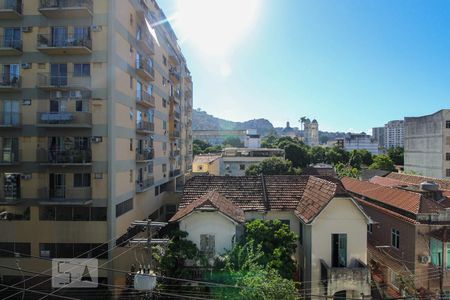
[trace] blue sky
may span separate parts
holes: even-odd
[[[218,117],[236,121],[242,121],[255,118],[267,118],[276,126],[283,126],[287,120],[296,125],[299,117],[306,116],[318,119],[321,130],[366,132],[369,128],[382,125],[389,120],[432,113],[443,108],[450,108],[450,0],[260,0],[257,13],[252,24],[233,45],[231,50],[220,56],[208,55],[200,44],[193,41],[192,35],[182,34],[176,17],[173,22],[194,80],[194,106]],[[181,6],[178,1],[193,2],[198,0],[158,0],[167,16],[173,16]],[[241,21],[232,14],[226,20],[238,25]],[[208,11],[197,12],[199,18]],[[219,16],[221,12],[213,11],[213,15]]]

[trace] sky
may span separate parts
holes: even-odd
[[[299,126],[298,120],[303,116],[318,119],[320,130],[333,131],[371,132],[372,127],[383,126],[387,121],[433,113],[444,108],[450,108],[450,0],[163,0],[158,1],[173,26],[193,77],[194,87],[194,108],[200,108],[217,117],[235,121],[242,121],[258,118],[266,118],[276,126],[285,126],[286,121],[290,121],[291,126]]]

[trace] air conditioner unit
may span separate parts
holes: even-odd
[[[102,26],[98,25],[93,25],[91,28],[93,32],[100,32],[102,30]]]
[[[22,32],[27,33],[28,33],[32,32],[33,28],[34,27],[28,26],[24,27],[22,27]]]
[[[32,64],[30,63],[24,63],[20,66],[22,66],[22,69],[31,69],[32,68]]]
[[[32,175],[30,174],[21,174],[21,179],[24,180],[30,180],[32,177]]]
[[[94,136],[96,137],[91,137],[91,142],[94,143],[101,143],[102,141],[102,137],[100,136]]]
[[[430,260],[430,256],[419,256],[420,263],[425,264],[429,263],[431,259]]]
[[[43,257],[50,257],[50,250],[41,250],[40,252],[40,256]]]

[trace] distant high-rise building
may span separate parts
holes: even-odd
[[[303,119],[304,133],[304,141],[307,145],[312,146],[318,146],[319,144],[319,125],[316,119],[315,118],[312,122],[308,119]]]
[[[360,150],[364,149],[367,150],[374,155],[375,155],[379,154],[378,143],[371,138],[372,137],[364,133],[357,134],[353,133],[348,133],[343,140],[344,146],[345,151]]]
[[[386,149],[398,147],[404,147],[404,121],[402,120],[396,120],[386,123],[384,129],[384,146]]]
[[[377,142],[379,147],[385,147],[385,140],[384,136],[385,134],[385,127],[375,127],[373,128],[372,129],[372,136],[373,140]]]
[[[419,117],[409,117],[405,118],[405,171],[412,171],[424,176],[440,178],[450,178],[450,109],[444,109],[433,114]]]

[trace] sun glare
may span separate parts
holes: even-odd
[[[237,43],[244,38],[255,24],[256,18],[259,8],[260,0],[178,0],[177,7],[177,13],[174,20],[176,31],[180,33],[180,40],[189,42],[205,55],[220,57],[224,57],[232,52]]]

